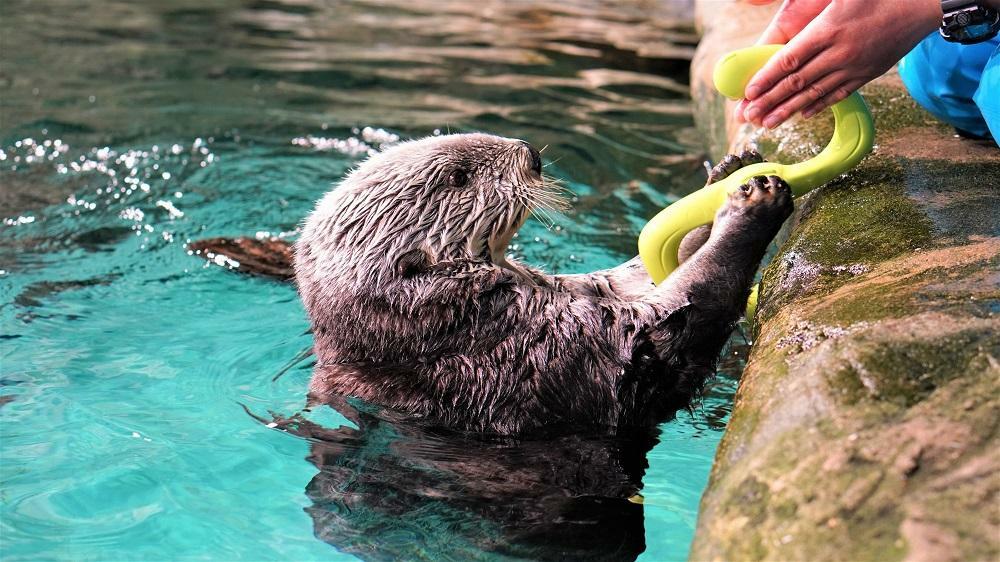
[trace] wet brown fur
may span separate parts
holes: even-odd
[[[581,275],[553,276],[505,258],[506,244],[534,205],[550,204],[554,189],[541,177],[536,152],[521,141],[479,134],[428,138],[395,147],[369,159],[323,199],[309,218],[295,249],[295,277],[313,327],[318,364],[310,387],[313,397],[348,395],[454,429],[512,435],[555,429],[599,428],[610,431],[656,424],[690,403],[712,371],[718,355],[742,309],[755,271],[769,242],[792,208],[787,187],[777,178],[753,180],[721,209],[708,239],[665,283],[655,288],[636,259],[610,270]],[[457,170],[469,181],[458,188],[448,183]]]

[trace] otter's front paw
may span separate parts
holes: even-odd
[[[719,211],[716,217],[716,224],[749,221],[771,226],[776,230],[789,217],[793,210],[792,196],[790,188],[786,182],[777,176],[755,176],[729,195],[726,203]]]
[[[747,148],[739,154],[728,154],[717,164],[710,170],[706,185],[709,185],[721,181],[742,168],[766,161],[756,150]]]
[[[710,170],[706,185],[710,185],[721,181],[742,168],[766,161],[756,150],[747,148],[739,154],[728,154]],[[684,263],[708,240],[712,231],[712,224],[707,224],[696,228],[686,234],[678,249],[678,263]]]

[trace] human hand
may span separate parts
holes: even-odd
[[[738,118],[770,128],[777,126],[799,110],[807,118],[840,101],[864,84],[885,72],[941,22],[940,0],[786,0],[761,39],[761,43],[779,43],[787,39],[787,45],[752,78],[746,89],[747,98],[737,108]],[[751,0],[757,5],[768,0]]]
[[[786,44],[793,38],[829,5],[832,0],[803,0],[797,1],[789,0],[784,2],[756,43],[760,45],[771,44]],[[749,103],[748,99],[742,99],[737,105],[734,114],[737,121],[746,121],[744,114]],[[751,5],[766,5],[774,2],[776,0],[748,0]]]

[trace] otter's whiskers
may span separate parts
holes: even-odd
[[[559,215],[571,208],[568,199],[573,194],[560,180],[546,176],[542,176],[541,181],[526,186],[519,194],[518,200],[536,219],[548,229],[552,229],[555,225],[553,214]]]

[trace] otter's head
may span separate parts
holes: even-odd
[[[542,178],[540,152],[524,141],[483,134],[455,134],[406,142],[374,155],[349,174],[337,188],[325,196],[307,220],[297,250],[296,276],[311,275],[327,270],[331,275],[382,280],[407,273],[408,268],[462,260],[486,260],[506,266],[505,251],[513,235],[534,209],[552,209],[561,203],[557,184]]]

